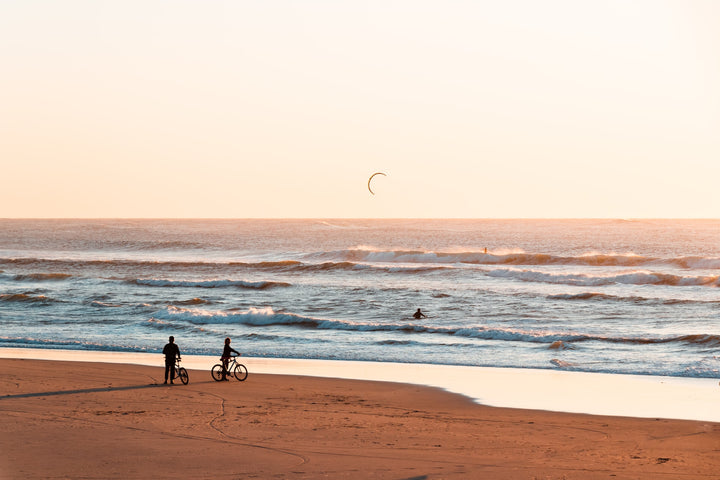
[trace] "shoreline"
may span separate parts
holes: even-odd
[[[503,480],[532,478],[582,480],[655,478],[697,480],[716,477],[720,466],[720,423],[592,415],[482,406],[463,396],[434,388],[409,384],[292,375],[252,373],[246,381],[214,382],[204,370],[190,369],[190,384],[163,385],[163,367],[120,363],[2,358],[0,364],[0,477],[7,480],[58,478],[110,479],[213,479],[262,478],[423,479],[428,480],[482,478]]]
[[[255,374],[285,375],[399,383],[437,388],[466,397],[480,405],[495,407],[610,416],[706,421],[720,423],[720,387],[717,379],[556,371],[552,370],[372,362],[242,357],[241,362],[246,364],[251,376]],[[28,359],[142,365],[163,368],[162,355],[158,353],[148,354],[143,353],[21,348],[0,348],[0,358]],[[211,366],[219,361],[217,356],[183,355],[183,367],[200,372],[205,371],[209,381]]]

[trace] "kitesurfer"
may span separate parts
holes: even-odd
[[[373,173],[368,180],[368,189],[370,192],[370,193],[374,195],[374,193],[371,188],[371,182],[373,178],[377,175],[381,175],[386,176],[386,174],[382,172],[375,172],[377,173]]]

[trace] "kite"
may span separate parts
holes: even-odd
[[[374,195],[374,193],[371,188],[371,182],[373,178],[377,175],[381,175],[386,176],[386,174],[382,172],[375,172],[377,173],[373,173],[368,180],[368,189],[370,192],[370,193]]]

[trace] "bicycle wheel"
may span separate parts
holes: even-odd
[[[234,370],[234,375],[238,381],[243,381],[247,378],[248,374],[248,372],[245,366],[241,364],[237,363]]]
[[[181,367],[178,371],[178,375],[184,385],[187,385],[189,381],[189,376],[187,371],[185,368]]]
[[[223,367],[221,364],[217,364],[212,367],[211,372],[212,378],[216,381],[222,381],[223,377]]]

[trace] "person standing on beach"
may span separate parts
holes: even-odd
[[[173,384],[174,382],[173,380],[175,376],[175,368],[176,360],[181,358],[179,347],[174,342],[174,336],[169,336],[169,343],[165,345],[162,352],[165,356],[165,379],[164,384],[168,384],[168,375],[170,378],[170,383]]]
[[[223,367],[222,380],[229,380],[226,378],[227,374],[227,369],[229,361],[232,355],[230,354],[234,353],[239,356],[241,354],[235,350],[230,346],[231,340],[228,336],[225,340],[225,342],[221,359]]]

